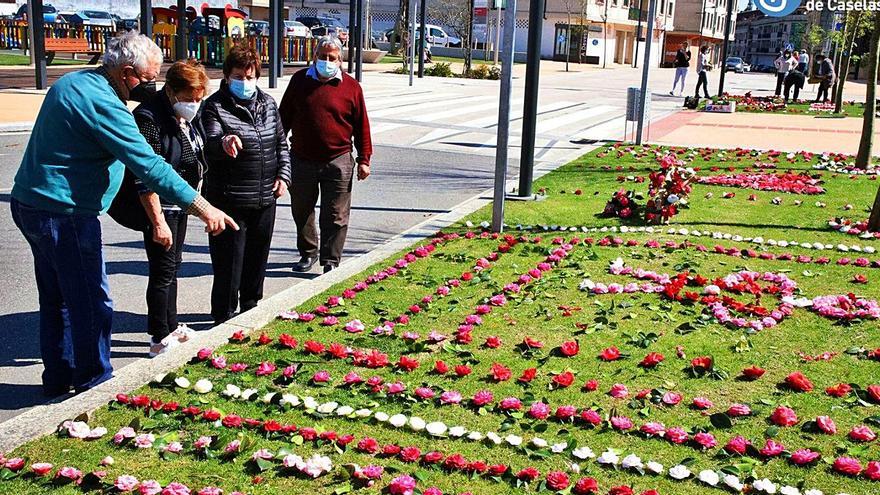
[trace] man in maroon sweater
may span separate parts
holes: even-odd
[[[302,259],[293,266],[294,271],[303,272],[310,271],[316,261],[320,261],[325,274],[340,264],[349,221],[353,178],[356,163],[358,180],[365,180],[370,174],[370,159],[372,152],[369,123],[362,91],[359,83],[340,69],[342,47],[335,37],[326,36],[319,39],[316,50],[315,63],[306,70],[301,70],[293,75],[279,106],[280,115],[285,132],[291,131],[292,178],[290,187],[293,217],[297,227],[297,246]],[[320,193],[321,203],[319,219],[320,231],[320,247],[315,224],[315,208]],[[359,152],[356,161],[352,156],[352,142]]]

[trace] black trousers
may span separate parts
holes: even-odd
[[[148,332],[152,337],[153,342],[157,343],[174,331],[178,325],[177,312],[177,280],[178,272],[182,262],[182,255],[186,233],[188,215],[182,211],[164,211],[164,217],[172,235],[172,244],[169,250],[154,242],[152,238],[152,230],[144,232],[144,241],[149,267],[149,274],[146,294],[147,310],[147,322]]]
[[[293,157],[293,164],[291,189],[292,213],[297,229],[297,246],[301,257],[312,257],[318,255],[320,264],[338,266],[341,260],[343,249],[347,234],[351,207],[352,187],[355,163],[351,154],[344,154],[326,163],[306,161]],[[320,228],[320,239],[315,224],[315,209],[320,194],[320,211],[318,221]]]
[[[699,97],[700,91],[701,86],[702,86],[705,98],[710,98],[708,91],[708,87],[707,74],[705,70],[698,71],[698,80],[697,85],[695,91],[695,96]]]
[[[238,232],[228,228],[218,235],[209,237],[209,246],[214,276],[211,297],[211,314],[216,323],[221,323],[232,317],[240,304],[242,313],[254,308],[262,298],[265,273],[274,227],[276,204],[252,209],[242,208],[222,208],[239,226]]]
[[[785,77],[786,77],[786,73],[777,72],[777,79],[775,91],[775,96],[779,96],[781,94],[784,81]]]
[[[786,81],[784,85],[784,99],[787,104],[789,100],[790,92],[791,88],[794,88],[794,93],[793,95],[795,103],[797,101],[799,96],[800,86],[791,82]]]
[[[823,102],[829,99],[828,92],[829,94],[829,89],[831,85],[831,81],[826,79],[821,81],[819,85],[817,96],[815,102]]]

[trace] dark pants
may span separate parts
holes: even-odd
[[[828,95],[830,86],[831,86],[831,81],[827,79],[820,81],[817,96],[815,102],[823,102],[829,99]]]
[[[66,392],[71,384],[79,391],[93,387],[113,376],[110,358],[113,307],[103,260],[101,226],[97,217],[53,213],[26,205],[11,199],[12,220],[23,234],[32,251],[40,306],[40,348],[44,369],[42,379],[45,393],[57,395]]]
[[[209,237],[209,245],[214,276],[211,297],[211,314],[216,323],[221,323],[233,316],[240,303],[242,313],[255,307],[263,296],[263,287],[267,263],[274,226],[276,208],[274,203],[269,206],[255,209],[237,208],[222,208],[239,226],[238,232],[228,228],[218,235]]]
[[[172,247],[168,250],[153,241],[151,230],[144,233],[144,239],[149,267],[149,276],[146,294],[146,299],[148,311],[147,320],[148,332],[152,337],[153,342],[158,343],[176,329],[178,325],[177,312],[177,275],[182,262],[182,255],[187,226],[187,214],[182,211],[164,211],[164,217],[172,235]]]
[[[297,246],[301,257],[313,257],[318,255],[320,264],[337,266],[340,262],[347,233],[350,214],[352,185],[354,169],[354,160],[351,154],[344,154],[326,163],[312,162],[293,158],[293,177],[291,183],[292,213],[297,227]],[[318,234],[315,224],[315,209],[320,193],[320,212],[318,221],[320,228],[320,249]]]
[[[807,64],[805,63],[799,63],[797,67],[797,70],[806,75],[807,73]]]
[[[784,97],[785,103],[788,103],[791,89],[794,88],[794,93],[793,95],[795,103],[798,99],[801,87],[797,84],[793,82],[786,80],[784,86]]]
[[[786,73],[778,72],[777,75],[777,79],[775,91],[775,96],[779,96],[781,94],[784,81],[785,78],[787,74]]]
[[[704,69],[698,72],[698,81],[695,92],[695,96],[699,97],[700,91],[701,86],[702,86],[705,98],[710,98],[708,91],[707,73]]]

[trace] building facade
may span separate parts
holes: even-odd
[[[671,66],[676,53],[683,41],[689,42],[692,58],[695,62],[700,46],[709,46],[709,57],[713,64],[719,65],[723,47],[728,2],[737,0],[679,0],[675,11],[674,28],[667,36],[664,53],[664,64]],[[736,22],[735,17],[728,38],[731,42],[734,38]]]
[[[782,17],[770,17],[757,10],[750,4],[748,9],[738,15],[735,38],[731,51],[731,56],[736,56],[751,64],[753,68],[772,66],[775,60],[784,49],[800,50],[805,48],[805,31],[807,23],[807,17],[805,7],[800,7],[792,14]]]

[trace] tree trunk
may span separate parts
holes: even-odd
[[[876,232],[880,231],[880,187],[878,190],[870,215],[867,229],[871,232]]]
[[[464,60],[463,75],[467,75],[471,72],[472,62],[473,36],[474,22],[474,12],[475,4],[474,0],[468,0],[468,6],[467,36],[466,45],[463,41],[464,55]]]
[[[399,2],[398,13],[391,39],[389,53],[393,55],[402,54],[399,50],[403,43],[398,43],[403,40],[403,33],[406,29],[407,23],[409,0],[400,0]],[[405,61],[405,52],[403,55]],[[404,66],[406,65],[404,61]]]
[[[841,59],[840,68],[838,75],[838,83],[836,89],[834,101],[835,106],[834,114],[838,114],[842,112],[843,90],[844,86],[849,73],[849,69],[853,45],[857,34],[861,14],[861,10],[854,14],[854,18],[846,17],[844,32],[844,48]],[[846,28],[850,28],[849,34]]]
[[[873,143],[876,106],[876,90],[878,66],[878,54],[880,54],[880,22],[880,13],[875,13],[870,45],[868,73],[866,83],[866,99],[863,120],[863,126],[858,153],[856,160],[856,168],[866,169],[870,166]]]

